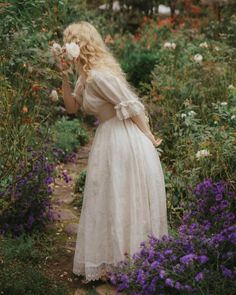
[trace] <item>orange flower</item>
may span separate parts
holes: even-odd
[[[114,42],[114,41],[110,34],[106,35],[104,42],[107,44],[113,44]]]
[[[40,85],[34,84],[32,86],[32,91],[39,91],[41,87]]]
[[[22,112],[24,113],[27,113],[28,112],[28,108],[29,107],[25,106],[22,108]]]

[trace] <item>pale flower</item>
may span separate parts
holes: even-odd
[[[68,58],[68,59],[73,60],[75,57],[75,59],[79,57],[80,53],[80,49],[79,45],[74,42],[70,42],[72,43],[66,43],[65,46],[66,51]]]
[[[207,42],[202,42],[204,43],[200,43],[199,47],[204,48],[208,48],[208,46]]]
[[[176,48],[176,44],[175,43],[171,43],[171,48],[174,49]]]
[[[234,85],[230,84],[228,87],[228,89],[234,89],[235,88]]]
[[[196,112],[191,110],[191,111],[188,112],[188,115],[191,116],[195,116],[196,114]]]
[[[60,55],[62,53],[62,49],[60,45],[61,44],[59,44],[55,42],[54,44],[53,42],[53,45],[51,49],[52,52],[56,55]]]
[[[58,101],[58,94],[56,90],[52,90],[50,96],[53,102],[54,101]]]
[[[175,49],[176,48],[176,44],[174,43],[169,42],[165,42],[164,44],[164,48],[171,49]]]
[[[225,106],[229,104],[226,102],[221,102],[221,104],[220,102],[221,106]]]
[[[207,157],[211,155],[209,151],[205,149],[201,150],[199,150],[196,154],[196,158],[199,159],[203,157]]]
[[[164,48],[168,48],[168,49],[172,47],[170,42],[165,42],[164,44]]]
[[[221,49],[217,46],[214,47],[216,51],[219,51]]]
[[[183,112],[181,115],[181,118],[185,118],[186,116],[185,112],[184,114]]]
[[[232,115],[231,118],[231,120],[234,120],[236,117],[235,115]]]
[[[196,54],[196,56],[195,54],[193,58],[195,62],[200,63],[202,62],[203,58],[204,57],[200,54]]]

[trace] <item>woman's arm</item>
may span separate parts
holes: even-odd
[[[140,114],[130,117],[130,118],[139,128],[151,141],[155,146],[161,145],[162,139],[159,138],[155,139],[155,138],[151,131],[149,124],[146,119],[145,113],[143,112],[140,113]]]
[[[79,110],[80,106],[76,99],[73,97],[71,88],[68,77],[66,74],[62,73],[62,90],[63,98],[65,106],[66,109],[68,114],[73,114],[77,112]]]

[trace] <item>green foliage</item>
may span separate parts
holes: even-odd
[[[79,176],[76,180],[75,184],[74,193],[79,193],[80,195],[75,199],[74,204],[76,207],[80,208],[82,207],[83,199],[83,195],[85,184],[86,179],[86,175],[87,171],[85,170],[81,172]]]
[[[46,248],[46,243],[43,249],[40,248],[36,237],[31,237],[23,235],[16,239],[8,238],[0,239],[0,253],[1,261],[0,284],[0,289],[2,294],[21,295],[42,295],[46,294],[51,295],[65,295],[70,293],[67,287],[61,283],[56,282],[49,277],[46,276],[43,272],[43,263],[46,257],[49,253]]]
[[[83,145],[88,142],[89,137],[87,131],[83,128],[79,119],[68,120],[66,117],[62,117],[61,119],[56,121],[50,128],[49,132],[54,146],[61,149],[67,153],[76,152],[79,147],[79,146]]]

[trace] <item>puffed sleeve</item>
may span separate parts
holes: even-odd
[[[83,96],[84,84],[82,79],[80,75],[79,78],[78,78],[72,93],[72,96],[78,101],[81,106],[83,101]]]
[[[91,85],[94,90],[98,95],[114,105],[114,109],[116,110],[116,114],[119,119],[123,120],[139,114],[145,110],[145,107],[139,99],[139,98],[128,86],[123,80],[114,74],[109,71],[93,71],[92,76]]]

